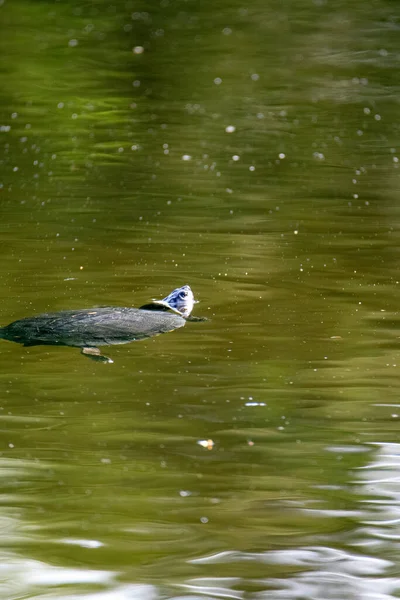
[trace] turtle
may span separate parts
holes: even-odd
[[[122,344],[140,340],[171,331],[184,326],[187,320],[205,320],[199,317],[190,317],[195,302],[193,292],[188,284],[175,289],[162,300],[155,300],[138,308],[109,306],[97,308],[72,310],[41,314],[15,321],[0,329],[0,338],[20,343],[26,346],[46,345],[69,346],[81,348],[82,354],[96,361],[112,364],[112,359],[101,353],[99,346]]]

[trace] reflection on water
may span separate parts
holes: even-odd
[[[195,2],[149,5],[129,3],[33,3],[0,1],[3,28],[0,45],[4,57],[0,94],[1,324],[42,312],[111,305],[136,307],[188,282],[200,302],[195,312],[209,320],[157,338],[113,348],[114,365],[91,363],[70,348],[42,347],[25,348],[0,340],[0,493],[0,598],[108,599],[281,598],[299,599],[396,598],[400,588],[396,567],[398,535],[398,284],[399,213],[398,202],[398,18],[392,6],[380,1],[370,5],[299,1],[296,6],[222,3],[215,12]]]

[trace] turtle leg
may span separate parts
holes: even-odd
[[[104,355],[102,355],[100,349],[96,347],[83,347],[81,350],[81,354],[82,354],[93,360],[98,362],[109,363],[113,363],[114,361],[110,358]]]
[[[196,322],[202,322],[210,320],[206,317],[202,317],[190,316],[186,318],[187,321]]]

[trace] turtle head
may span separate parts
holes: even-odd
[[[183,287],[177,288],[171,292],[168,296],[164,298],[161,302],[175,312],[177,312],[187,319],[190,315],[192,310],[195,302],[193,293],[189,285],[184,285]]]
[[[154,300],[150,303],[141,306],[139,309],[155,311],[171,311],[176,313],[186,319],[190,316],[192,310],[195,303],[194,296],[190,286],[185,285],[172,291],[168,296],[161,300]]]

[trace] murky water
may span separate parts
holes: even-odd
[[[189,283],[199,301],[194,312],[209,319],[146,341],[106,349],[114,365],[95,364],[71,348],[21,346],[0,340],[0,469],[0,599],[26,598],[107,600],[134,599],[386,599],[399,597],[399,325],[398,308],[400,225],[398,65],[400,14],[394,3],[296,2],[221,3],[218,7],[191,2],[132,3],[38,3],[7,0],[0,5],[2,70],[1,101],[1,324],[41,312],[106,305],[137,306]]]

